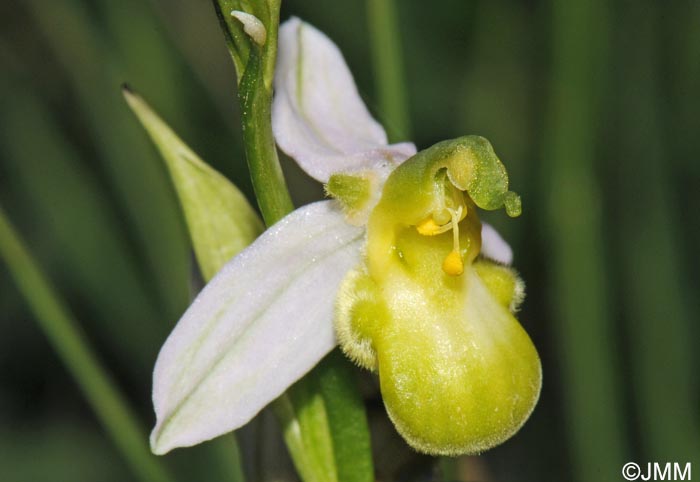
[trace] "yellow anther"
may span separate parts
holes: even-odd
[[[419,234],[426,236],[433,236],[442,233],[446,231],[445,226],[438,225],[432,217],[430,217],[418,224],[416,228]]]
[[[434,215],[426,219],[417,225],[416,224],[416,229],[421,235],[428,236],[434,236],[449,231],[455,223],[455,215],[457,219],[456,222],[463,220],[466,216],[467,211],[466,206],[461,205],[455,210],[447,207],[444,211],[449,218],[446,223],[440,224],[434,220]]]
[[[436,222],[432,216],[419,223],[416,228],[419,234],[427,236],[433,236],[444,233],[452,229],[453,232],[453,249],[444,260],[442,266],[443,271],[449,275],[454,276],[458,276],[462,274],[464,270],[464,265],[460,251],[459,234],[459,223],[466,215],[466,206],[459,205],[456,209],[446,208],[446,212],[449,213],[450,219],[447,223],[441,225]]]
[[[443,271],[447,274],[451,276],[458,276],[462,274],[464,270],[464,266],[461,254],[457,251],[452,250],[444,260],[442,266]]]

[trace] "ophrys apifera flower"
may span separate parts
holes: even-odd
[[[386,409],[399,431],[413,447],[429,453],[452,454],[482,451],[507,439],[523,424],[536,403],[541,383],[540,361],[530,339],[512,315],[523,297],[522,282],[508,266],[512,252],[491,227],[482,227],[476,210],[505,208],[509,215],[520,214],[520,198],[508,189],[507,173],[486,139],[468,136],[438,144],[417,154],[412,143],[389,145],[383,128],[373,119],[361,101],[351,75],[337,47],[319,31],[295,18],[281,26],[272,123],[278,144],[310,175],[323,183],[333,199],[301,207],[269,229],[235,258],[206,286],[182,318],[160,352],[154,374],[154,403],[158,420],[150,441],[156,454],[205,441],[241,426],[304,374],[337,344],[358,364],[378,372]]]

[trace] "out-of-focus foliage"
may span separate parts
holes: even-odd
[[[529,293],[519,317],[542,355],[545,391],[531,419],[514,439],[484,455],[442,465],[455,480],[495,480],[616,480],[625,461],[693,461],[700,468],[700,358],[691,343],[699,339],[700,275],[695,249],[700,243],[700,26],[700,4],[693,0],[666,3],[650,1],[491,0],[423,2],[397,0],[411,131],[419,148],[468,133],[486,136],[508,168],[513,188],[523,196],[523,215],[513,222],[487,215],[511,243]],[[31,0],[0,3],[0,202],[68,304],[146,426],[153,421],[150,399],[150,372],[160,345],[198,287],[182,216],[162,161],[121,98],[120,83],[127,81],[144,96],[192,148],[250,196],[252,192],[243,155],[233,67],[211,3],[180,0]],[[115,481],[130,478],[129,472],[43,337],[3,266],[0,270],[0,480]],[[364,1],[283,0],[281,16],[298,15],[323,30],[342,48],[368,106],[384,121],[373,75],[372,50]],[[378,477],[425,481],[432,472],[429,460],[409,452],[388,423],[372,377],[367,376],[364,394],[370,408]],[[244,463],[253,480],[277,477],[290,470],[280,459],[279,433],[264,415],[242,433]],[[164,457],[181,479],[231,480],[229,448],[215,442]],[[323,196],[304,175],[287,162],[288,182],[297,205]]]

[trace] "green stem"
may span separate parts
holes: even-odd
[[[34,314],[41,329],[77,383],[108,433],[138,478],[144,482],[168,482],[173,480],[166,470],[149,451],[146,442],[147,438],[136,418],[102,366],[75,322],[26,249],[0,206],[0,255],[7,264],[12,275]]]
[[[281,168],[272,130],[271,115],[274,70],[277,53],[277,42],[280,6],[280,0],[269,0],[250,3],[240,0],[213,0],[215,10],[217,15],[236,69],[238,84],[238,93],[241,109],[245,152],[256,198],[266,225],[270,226],[292,211],[294,207]],[[230,15],[233,10],[245,11],[256,16],[266,27],[266,40],[263,45],[259,45],[244,33],[241,22]]]
[[[272,131],[271,120],[272,87],[265,85],[263,72],[264,60],[259,47],[254,45],[251,49],[246,69],[239,87],[243,127],[243,133],[246,155],[256,198],[266,225],[270,226],[291,212],[294,209],[280,165]]]
[[[367,0],[366,5],[373,63],[373,69],[380,107],[380,113],[388,132],[390,142],[409,139],[411,135],[410,117],[407,111],[407,95],[404,81],[405,77],[398,18],[395,0]]]
[[[297,470],[305,482],[368,482],[374,479],[369,434],[365,410],[348,363],[339,353],[335,352],[326,357],[314,370],[297,382],[275,401],[274,408],[283,428],[285,440]],[[216,9],[236,67],[245,63],[245,71],[241,74],[239,69],[239,97],[241,104],[245,150],[253,185],[261,212],[266,225],[270,226],[292,211],[293,206],[279,162],[271,126],[272,85],[277,49],[277,40],[279,17],[279,0],[272,0],[254,4],[252,13],[262,20],[267,30],[267,41],[262,46],[240,36],[240,25],[230,19],[228,13],[233,9],[242,9],[242,3],[235,0],[215,0]]]
[[[552,25],[554,52],[551,87],[552,91],[543,163],[548,205],[546,231],[551,243],[551,299],[555,301],[553,317],[562,361],[562,373],[567,403],[567,420],[571,437],[573,472],[579,481],[599,480],[601,474],[616,474],[627,459],[620,390],[620,377],[616,363],[613,326],[610,314],[608,294],[610,289],[604,256],[606,245],[604,240],[600,193],[596,182],[594,163],[603,90],[602,73],[608,72],[608,8],[603,0],[552,0]]]

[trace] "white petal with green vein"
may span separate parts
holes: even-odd
[[[298,209],[277,223],[224,267],[199,295],[181,319],[160,352],[154,372],[153,400],[158,422],[151,435],[152,450],[158,455],[177,447],[190,446],[228,432],[243,425],[314,366],[336,345],[332,322],[336,292],[345,274],[359,262],[364,230],[347,224],[333,201],[321,201]]]
[[[278,64],[275,76],[275,96],[273,104],[272,119],[275,138],[280,148],[296,160],[309,175],[322,182],[327,182],[332,173],[371,168],[378,163],[398,165],[417,151],[412,143],[387,145],[387,136],[382,126],[372,117],[361,99],[351,74],[338,47],[324,34],[310,25],[294,17],[283,24],[279,31],[279,49]]]

